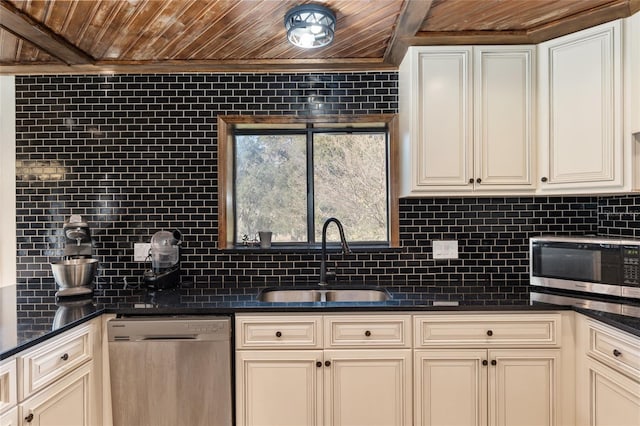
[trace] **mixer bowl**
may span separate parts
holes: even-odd
[[[86,258],[81,259],[71,259],[53,262],[51,264],[52,271],[56,282],[61,289],[90,286],[96,274],[98,263],[98,259]]]

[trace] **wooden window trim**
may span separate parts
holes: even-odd
[[[357,115],[341,116],[331,115],[315,117],[287,116],[266,116],[224,115],[218,116],[218,162],[217,166],[218,186],[218,249],[234,249],[233,238],[234,232],[233,225],[233,132],[236,126],[251,124],[271,124],[275,125],[294,124],[309,124],[382,123],[387,124],[389,136],[389,247],[394,248],[400,247],[399,231],[399,135],[398,118],[396,114],[381,114],[377,115]]]

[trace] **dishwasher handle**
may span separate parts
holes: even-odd
[[[174,336],[144,336],[139,339],[141,341],[173,341],[177,340],[184,341],[189,341],[198,340],[197,336],[176,335]]]

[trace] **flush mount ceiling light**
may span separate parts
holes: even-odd
[[[329,9],[323,6],[314,4],[303,4],[288,11],[285,17],[285,25],[287,32],[287,38],[293,45],[304,48],[317,48],[325,46],[329,44],[333,41],[335,28],[336,18],[334,13]]]

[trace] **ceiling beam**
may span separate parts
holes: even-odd
[[[198,72],[207,73],[251,73],[274,72],[342,72],[375,71],[394,71],[398,67],[384,62],[379,58],[369,58],[355,59],[331,59],[243,60],[204,61],[186,60],[155,61],[97,61],[91,64],[65,65],[35,63],[27,64],[8,64],[0,66],[0,75],[28,74],[118,74],[137,73],[141,74]]]
[[[13,34],[17,37],[29,42],[39,49],[69,65],[80,64],[89,64],[94,62],[92,57],[68,42],[63,38],[19,10],[9,3],[4,0],[0,0],[0,26]]]
[[[529,39],[529,43],[538,43],[598,25],[603,23],[630,16],[632,13],[633,2],[637,4],[637,0],[617,0],[617,1],[584,11],[565,18],[561,20],[548,23],[527,31],[527,35]]]
[[[407,42],[419,31],[431,7],[432,0],[413,1],[409,0],[405,0],[399,15],[397,24],[392,34],[390,42],[386,50],[383,58],[384,62],[398,67],[411,43]]]
[[[556,21],[549,22],[534,28],[526,30],[496,30],[474,31],[419,31],[412,37],[405,37],[406,44],[418,46],[441,45],[506,44],[537,44],[558,37],[618,19],[628,17],[640,9],[640,0],[615,0],[610,3],[601,6],[583,11]]]
[[[629,0],[629,3],[630,15],[632,15],[639,11],[640,11],[640,0]]]

